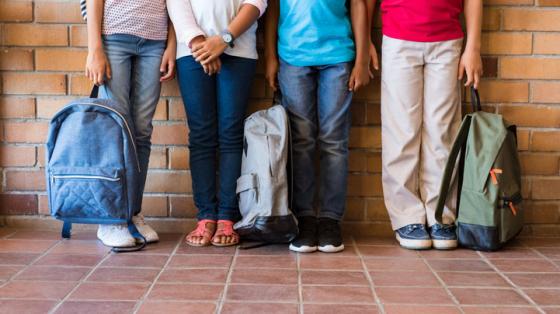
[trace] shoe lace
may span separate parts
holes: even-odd
[[[431,227],[434,231],[440,231],[444,233],[452,233],[454,229],[454,225],[446,224],[435,224],[435,225]]]
[[[424,225],[420,224],[410,224],[412,225],[407,225],[405,230],[407,234],[413,233],[416,229],[424,230],[426,229]]]

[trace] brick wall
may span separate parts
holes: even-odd
[[[0,5],[0,93],[0,164],[2,175],[0,202],[0,215],[48,215],[43,169],[44,163],[42,144],[45,140],[48,120],[62,105],[89,92],[90,84],[82,75],[86,54],[86,32],[79,13],[78,0],[31,1],[27,0],[1,0]],[[488,110],[499,112],[519,125],[519,139],[524,177],[524,195],[527,199],[529,232],[537,234],[560,234],[560,0],[487,0],[484,17],[483,52],[486,76],[480,90]],[[173,218],[194,218],[195,212],[192,199],[188,161],[185,115],[176,83],[164,84],[156,115],[150,171],[144,205],[144,214],[166,220]],[[353,231],[367,233],[389,233],[388,218],[382,200],[380,168],[380,132],[379,81],[375,80],[368,89],[358,93],[354,100],[351,140],[349,191],[346,221]],[[261,64],[254,86],[251,101],[251,111],[265,107],[270,103],[271,91],[265,87]]]

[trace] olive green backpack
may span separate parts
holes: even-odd
[[[521,172],[517,149],[516,127],[507,123],[501,115],[481,111],[480,99],[477,90],[472,87],[471,96],[474,112],[467,115],[464,119],[451,151],[445,170],[436,211],[436,219],[441,224],[443,211],[450,188],[453,174],[459,156],[460,156],[457,175],[460,191],[457,202],[457,233],[459,245],[476,250],[489,251],[497,250],[519,233],[523,227],[523,214],[521,188]]]

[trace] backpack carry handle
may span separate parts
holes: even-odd
[[[98,98],[99,91],[99,87],[98,85],[94,85],[90,94],[90,97],[88,98]]]
[[[477,89],[473,87],[470,88],[471,98],[471,102],[473,110],[473,112],[482,111],[482,108],[479,93]]]
[[[469,115],[467,115],[464,120],[459,131],[451,150],[448,161],[445,168],[442,180],[438,202],[436,207],[435,216],[436,219],[439,224],[443,224],[443,212],[448,195],[451,188],[451,182],[457,160],[457,159],[467,140],[471,123],[472,117]],[[463,169],[458,169],[459,172],[463,171]]]

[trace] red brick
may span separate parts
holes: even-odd
[[[31,0],[2,0],[0,3],[0,21],[4,22],[6,21],[23,22],[27,22],[32,21],[33,17],[33,9]]]
[[[5,133],[5,137],[6,141],[13,143],[43,143],[45,142],[48,130],[48,122],[4,122]]]
[[[503,9],[503,26],[504,30],[514,30],[537,31],[558,31],[560,28],[560,11],[551,9],[550,10],[519,8]]]
[[[6,183],[6,191],[40,191],[45,190],[46,183],[45,180],[45,174],[43,170],[34,170],[30,171],[16,170],[5,171]]]
[[[49,97],[37,97],[37,118],[46,119],[50,119],[61,109],[72,101],[78,98],[77,97],[69,96],[57,96],[53,97],[47,96]]]
[[[560,131],[533,131],[531,141],[531,151],[560,151]]]
[[[560,54],[560,33],[536,33],[532,36],[534,36],[534,44],[533,53],[538,54],[550,54],[555,55]]]
[[[154,169],[165,169],[167,166],[167,152],[166,148],[160,147],[152,147],[151,153],[150,155],[149,168]]]
[[[83,50],[54,49],[53,49],[37,49],[35,58],[36,64],[36,69],[40,71],[79,71],[83,72],[86,64],[87,51]]]
[[[497,30],[500,28],[501,20],[501,9],[499,8],[485,7],[483,11],[483,15],[482,28],[484,30]]]
[[[3,167],[25,167],[23,166],[31,167],[35,165],[36,161],[36,150],[34,146],[22,146],[6,145],[2,145],[0,148],[0,166]]]
[[[503,57],[500,62],[500,73],[502,78],[515,79],[560,79],[560,58],[516,57]]]
[[[178,120],[185,121],[186,119],[185,111],[183,103],[181,99],[179,98],[174,98],[169,101],[169,115],[168,119],[171,120]]]
[[[384,203],[384,200],[381,198],[378,198],[374,199],[368,199],[367,204],[367,217],[369,220],[376,221],[388,221],[389,219],[388,213]]]
[[[382,196],[381,175],[377,174],[359,175],[350,174],[348,178],[348,196],[364,196],[368,197],[375,196]]]
[[[171,196],[170,199],[170,216],[177,218],[195,218],[198,211],[191,196]]]
[[[350,135],[349,146],[353,148],[381,148],[381,127],[352,127]]]
[[[532,101],[538,103],[549,103],[556,104],[560,103],[560,82],[540,81],[536,81],[531,83],[532,93]]]
[[[506,33],[498,32],[491,32],[489,33],[484,33],[482,37],[482,46],[481,53],[484,54],[506,55],[525,54],[531,54],[532,48],[532,33],[516,32],[510,32]]]
[[[145,188],[146,192],[161,193],[188,193],[192,192],[191,181],[190,173],[182,171],[181,172],[173,171],[154,171],[148,173],[148,176]]]
[[[2,80],[3,92],[6,94],[43,94],[48,95],[65,94],[66,90],[66,79],[64,74],[40,73],[20,73],[4,72],[2,75]]]
[[[142,204],[142,212],[145,216],[152,217],[167,217],[168,213],[167,205],[168,207],[168,201],[166,196],[144,196]]]
[[[176,96],[176,97],[180,96],[180,93],[179,88],[177,82],[177,80],[174,80],[169,82],[165,82],[162,84],[162,88],[161,95],[164,96]]]
[[[37,196],[28,194],[6,194],[2,193],[0,196],[0,215],[30,215],[37,214],[38,209]]]
[[[85,25],[74,25],[70,27],[70,45],[76,47],[87,47],[87,29]]]
[[[10,96],[0,96],[0,117],[5,118],[35,118],[35,99],[30,97]]]
[[[93,85],[93,83],[83,74],[77,74],[73,75],[69,75],[69,85],[70,87],[69,94],[72,95],[88,96],[91,92]]]
[[[34,63],[33,62],[33,50],[27,49],[2,49],[0,52],[0,70],[33,70]]]
[[[537,5],[543,7],[549,6],[554,7],[560,6],[560,0],[537,0]]]
[[[167,100],[162,98],[159,101],[156,108],[153,119],[157,121],[167,120]]]
[[[523,106],[501,106],[499,112],[509,121],[519,126],[536,127],[560,127],[560,107],[552,106],[546,106],[527,105]]]
[[[35,17],[37,22],[58,23],[83,23],[84,21],[81,15],[79,1],[35,1]]]
[[[559,155],[549,154],[520,154],[520,159],[522,170],[523,175],[558,175],[560,170],[559,165]]]
[[[529,98],[529,85],[527,82],[487,80],[481,82],[479,88],[481,100],[484,102],[496,103],[494,102],[527,102]]]
[[[187,148],[181,147],[174,147],[169,149],[169,168],[172,169],[185,170],[189,169],[189,159],[190,155]]]
[[[532,198],[536,200],[560,200],[560,178],[534,178],[532,184]]]
[[[25,46],[68,46],[68,33],[67,26],[63,25],[28,24],[6,24],[4,27],[4,45]]]
[[[181,123],[182,124],[174,124],[154,125],[154,128],[152,138],[152,143],[160,145],[183,145],[187,144],[187,128],[185,124]]]

